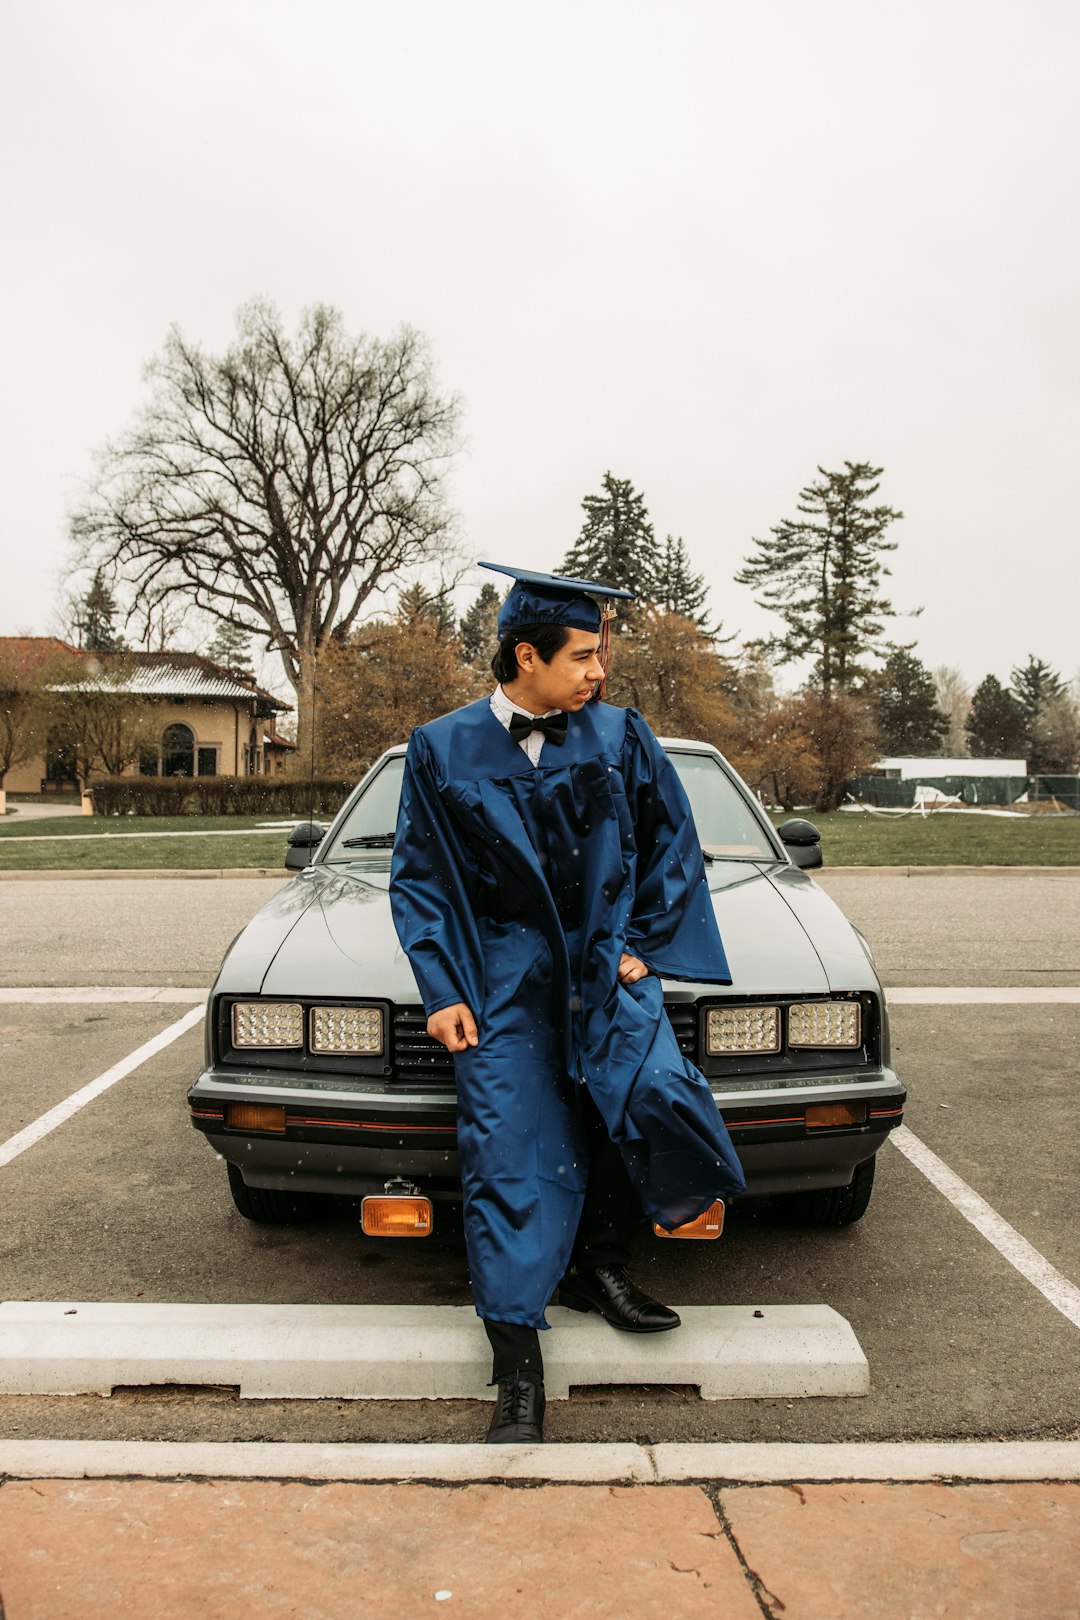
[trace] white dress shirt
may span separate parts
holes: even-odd
[[[513,703],[506,695],[500,684],[491,695],[490,706],[493,713],[503,726],[509,729],[511,720],[516,714],[530,719],[547,718],[560,712],[558,709],[547,711],[543,716],[537,716]],[[545,740],[542,731],[534,730],[519,741],[519,746],[524,750],[534,766],[538,764]]]

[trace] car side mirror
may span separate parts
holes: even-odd
[[[777,830],[793,864],[803,870],[822,868],[823,860],[820,845],[821,833],[814,824],[802,818],[793,818],[781,824]]]
[[[286,870],[297,871],[305,868],[312,863],[314,852],[325,837],[325,829],[319,822],[306,821],[297,824],[288,835],[285,865]]]

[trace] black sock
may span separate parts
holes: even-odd
[[[493,1354],[492,1383],[514,1372],[527,1373],[543,1380],[543,1365],[538,1332],[535,1328],[485,1319],[484,1324]]]

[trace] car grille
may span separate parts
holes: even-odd
[[[694,1003],[665,1003],[665,1009],[675,1034],[680,1051],[690,1062],[696,1064],[698,1060],[698,1009]]]
[[[430,1077],[453,1082],[454,1070],[453,1057],[442,1045],[426,1033],[427,1020],[422,1008],[396,1008],[393,1017],[393,1069],[399,1078],[410,1080],[422,1080]]]
[[[453,1056],[426,1033],[426,1016],[421,1009],[397,1008],[393,1015],[394,1071],[403,1079],[422,1079],[430,1076],[452,1080],[454,1072]],[[694,1004],[676,1003],[665,1005],[680,1051],[693,1063],[697,1063],[698,1041],[698,1010]]]
[[[700,1006],[693,1002],[671,1001],[664,1004],[681,1053],[715,1082],[724,1081],[736,1086],[750,1085],[747,1076],[763,1074],[778,1075],[798,1074],[803,1082],[811,1083],[815,1070],[832,1075],[841,1067],[854,1068],[873,1060],[876,1038],[870,1012],[866,1014],[864,1046],[850,1051],[829,1050],[792,1052],[786,1049],[776,1053],[707,1057],[700,1048]],[[395,1079],[403,1084],[452,1091],[454,1086],[453,1056],[426,1033],[426,1017],[421,1007],[394,1008],[392,1065]]]

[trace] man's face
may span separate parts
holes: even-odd
[[[518,647],[519,677],[514,683],[515,693],[524,706],[536,713],[557,709],[572,712],[580,710],[591,697],[596,684],[603,678],[604,671],[598,657],[599,635],[571,628],[563,645],[546,665],[529,643]]]

